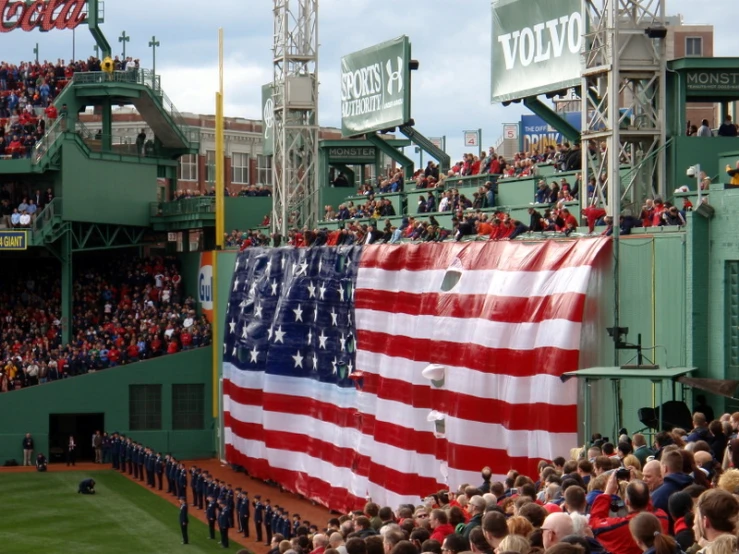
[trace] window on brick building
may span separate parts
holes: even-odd
[[[699,57],[703,56],[703,37],[686,37],[686,46],[685,50],[686,54],[686,57]]]
[[[272,185],[272,156],[257,155],[257,183],[265,185]]]
[[[231,161],[232,173],[232,177],[231,182],[235,184],[240,184],[244,185],[249,184],[249,156],[247,153],[233,152]]]
[[[215,182],[216,178],[216,171],[215,162],[216,160],[215,151],[206,151],[206,181],[209,186],[213,186]]]
[[[185,155],[180,157],[179,180],[188,181],[198,181],[198,172],[197,155],[191,154],[189,155]]]

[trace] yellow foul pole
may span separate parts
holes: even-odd
[[[215,166],[216,172],[214,185],[215,189],[215,238],[216,248],[212,261],[213,291],[213,307],[212,335],[215,339],[213,346],[212,375],[212,394],[213,418],[219,418],[220,394],[219,385],[220,375],[219,352],[221,352],[221,343],[225,341],[225,336],[219,342],[220,319],[223,315],[219,312],[218,295],[218,252],[223,249],[225,228],[224,215],[224,190],[225,186],[224,173],[224,134],[223,111],[223,30],[221,27],[218,32],[219,72],[219,89],[216,95],[215,140],[216,145],[215,156]]]

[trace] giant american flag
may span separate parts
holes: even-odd
[[[538,461],[567,453],[576,444],[577,410],[575,383],[561,384],[560,374],[578,368],[584,305],[594,263],[607,239],[575,239],[562,241],[438,243],[339,247],[248,249],[238,255],[232,282],[225,329],[223,382],[226,458],[256,477],[270,480],[336,510],[360,508],[369,498],[383,506],[412,502],[443,487],[480,482],[480,469],[487,464],[498,477],[512,468],[533,475]],[[421,374],[430,363],[444,367],[444,381],[432,383]]]

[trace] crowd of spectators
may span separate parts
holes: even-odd
[[[693,414],[693,429],[657,433],[651,447],[643,434],[622,434],[614,444],[596,434],[588,449],[575,448],[569,456],[539,461],[537,475],[524,475],[512,468],[501,482],[494,479],[490,467],[483,467],[479,483],[458,484],[432,493],[417,504],[384,507],[369,501],[363,509],[329,520],[325,529],[311,528],[292,537],[275,536],[273,554],[459,554],[464,553],[495,554],[593,554],[597,553],[626,554],[728,554],[738,552],[737,531],[739,512],[739,450],[739,413],[727,414],[712,422],[700,411]]]
[[[255,185],[250,185],[242,186],[238,191],[234,191],[224,188],[224,197],[239,197],[272,196],[272,189],[269,187],[259,184]],[[175,191],[172,201],[179,201],[192,198],[215,197],[215,189],[211,186],[207,191],[203,192],[197,189],[183,189]]]
[[[23,62],[18,65],[1,62],[0,67],[0,159],[29,157],[36,142],[42,138],[46,131],[47,125],[51,125],[57,117],[66,115],[66,104],[59,111],[53,102],[76,72],[101,71],[101,59],[91,57],[86,60],[74,61],[68,63],[61,59],[56,62],[44,61]],[[139,62],[129,57],[125,61],[116,57],[114,61],[116,70],[135,70],[139,68]]]
[[[58,267],[41,260],[27,267],[15,267],[13,271],[0,274],[0,391],[4,392],[208,345],[211,341],[211,328],[206,318],[196,316],[194,299],[184,296],[182,278],[175,258],[135,258],[119,256],[84,260],[75,264],[72,339],[69,344],[61,344],[61,286]]]
[[[37,189],[34,193],[26,196],[20,196],[20,201],[17,202],[9,187],[5,186],[0,191],[0,214],[2,226],[9,229],[18,228],[30,228],[37,214],[49,203],[53,200],[54,196],[53,192],[51,188],[47,188],[46,192]]]

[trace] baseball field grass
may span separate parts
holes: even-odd
[[[110,554],[156,554],[181,552],[191,554],[224,551],[218,544],[218,539],[209,541],[207,526],[190,515],[188,546],[182,545],[178,508],[114,471],[66,472],[0,474],[0,552],[7,554],[24,554],[28,553],[63,554],[103,553]],[[96,482],[96,495],[77,494],[79,481],[92,477]],[[236,552],[241,547],[232,543],[229,551]]]

